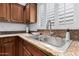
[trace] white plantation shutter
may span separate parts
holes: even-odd
[[[65,6],[65,23],[69,24],[73,23],[74,19],[74,7],[73,9],[74,5],[71,3],[66,3]]]
[[[50,3],[46,5],[46,16],[47,20],[54,20],[54,4]]]
[[[55,18],[54,12],[55,14],[54,9],[54,3],[47,3],[46,6],[46,23],[48,20],[52,20],[55,21],[55,19],[54,16]],[[55,24],[50,24],[53,25]]]
[[[64,22],[64,14],[65,16],[64,9],[64,3],[60,3],[59,5],[58,14],[59,24],[64,24],[63,20]]]
[[[46,29],[46,25],[48,20],[54,20],[54,4],[52,3],[49,3],[45,4],[40,4],[38,8],[39,8],[39,12],[40,22],[40,26],[39,24],[40,28],[41,29]],[[53,25],[53,24],[52,23],[52,25]]]
[[[74,11],[73,4],[69,3],[60,3],[59,6],[58,12],[59,24],[66,24],[64,25],[68,24],[72,24],[74,19]]]
[[[73,19],[75,19],[74,13],[76,13],[73,11],[77,9],[75,9],[74,9],[74,5],[76,7],[74,3],[45,3],[47,4],[43,3],[40,3],[39,7],[38,7],[39,9],[38,13],[39,11],[39,16],[38,16],[40,21],[39,22],[39,28],[42,29],[46,29],[46,25],[48,20],[53,20],[52,27],[52,29],[57,28],[61,28],[59,27],[64,28],[66,25],[66,27],[70,26],[74,24],[74,21],[77,22]],[[78,11],[79,10],[77,10],[77,11]],[[69,26],[69,24],[70,24],[70,25]],[[61,25],[63,26],[60,26]]]
[[[46,16],[46,4],[40,4],[39,9],[39,14],[40,20],[40,24],[41,30],[43,28],[44,29],[46,25],[45,26],[46,18],[45,20]]]

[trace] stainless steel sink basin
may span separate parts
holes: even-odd
[[[61,51],[66,51],[69,46],[70,46],[71,40],[70,40],[66,42],[65,41],[63,37],[63,39],[59,37],[54,37],[46,35],[31,35],[33,36],[29,36],[29,38],[33,38],[32,39],[40,41],[45,43],[48,44],[52,45],[52,46]]]
[[[53,37],[45,35],[38,35],[40,36],[35,35],[34,36],[30,36],[30,38],[34,38],[33,39],[41,41],[55,46],[58,47],[60,47],[64,45],[65,43],[66,42],[62,39],[58,37]]]

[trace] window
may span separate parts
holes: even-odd
[[[55,18],[53,17],[55,17],[54,13],[55,15],[54,7],[54,3],[47,3],[46,6],[46,22],[49,20],[53,20],[51,21],[55,22]],[[54,23],[50,24],[53,26],[54,26]]]
[[[54,20],[54,4],[53,3],[49,3],[47,4],[46,5],[46,19],[49,20]]]
[[[47,28],[46,27],[46,4],[41,4],[43,3],[39,4],[39,8],[38,6],[39,10],[39,12],[38,10],[39,14],[40,20],[39,18],[40,22],[40,25],[39,25],[41,29]]]
[[[59,3],[58,16],[59,20],[59,24],[66,24],[64,25],[69,24],[73,23],[74,15],[74,11],[73,4],[71,3]]]

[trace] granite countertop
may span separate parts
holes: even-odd
[[[61,52],[52,47],[52,46],[39,41],[34,40],[30,38],[28,38],[29,35],[30,37],[30,34],[23,33],[20,33],[16,34],[10,34],[4,35],[0,35],[0,37],[7,37],[14,36],[18,36],[27,41],[33,44],[34,45],[35,45],[40,48],[52,54],[52,55],[61,56],[79,56],[79,42],[77,41],[72,41],[72,42],[70,46],[67,50],[68,51],[62,52]],[[27,36],[27,37],[26,37],[26,36]]]

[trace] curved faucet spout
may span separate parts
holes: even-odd
[[[51,28],[52,24],[51,26],[52,23],[54,24],[54,22],[53,20],[48,20],[47,22],[46,29],[50,30],[49,31],[49,34],[51,37],[52,33],[52,26]],[[53,22],[52,22],[52,21],[53,21]]]

